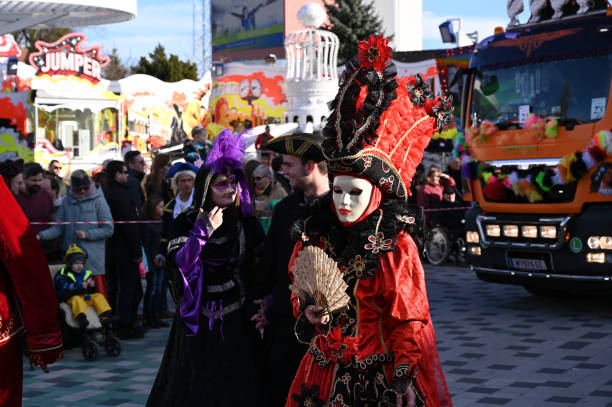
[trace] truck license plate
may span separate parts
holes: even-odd
[[[535,259],[508,258],[509,265],[514,268],[537,271],[546,271],[547,269],[545,260]]]

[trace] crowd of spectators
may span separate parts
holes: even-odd
[[[88,254],[87,268],[91,270],[98,291],[108,298],[118,336],[122,339],[141,338],[146,328],[169,326],[162,318],[168,314],[167,298],[168,284],[165,269],[167,243],[172,234],[172,225],[178,215],[193,208],[195,179],[199,167],[205,160],[210,144],[195,132],[196,138],[185,145],[182,160],[173,164],[171,155],[163,153],[154,155],[148,173],[144,154],[138,151],[128,151],[121,160],[108,160],[90,174],[80,168],[68,173],[58,160],[52,160],[45,170],[39,163],[7,160],[0,163],[0,174],[31,223],[50,264],[63,264],[65,250],[72,244],[76,244]],[[245,163],[244,169],[247,174],[255,213],[266,230],[269,225],[274,206],[291,192],[292,187],[281,169],[282,159],[279,155],[272,162],[273,168],[254,159]],[[142,301],[142,320],[137,314]],[[146,280],[146,293],[143,289],[142,279]]]

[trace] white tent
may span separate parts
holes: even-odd
[[[0,0],[0,35],[28,28],[79,27],[108,24],[126,21],[135,18],[137,11],[137,0],[82,0],[26,0],[12,1]]]

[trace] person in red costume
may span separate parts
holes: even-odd
[[[323,211],[296,226],[303,239],[296,244],[289,267],[290,278],[294,261],[304,246],[316,245],[335,261],[348,288],[349,305],[330,314],[309,301],[307,296],[291,295],[296,321],[295,332],[298,339],[309,344],[309,349],[303,359],[290,390],[286,407],[319,406],[339,407],[348,406],[411,406],[444,407],[452,405],[438,356],[434,328],[430,315],[423,267],[420,262],[417,244],[423,235],[423,210],[406,202],[412,177],[435,130],[452,126],[451,103],[444,98],[434,98],[420,76],[397,79],[386,38],[370,36],[369,41],[359,42],[359,56],[348,62],[340,84],[339,92],[332,104],[332,113],[324,130],[323,148],[333,178],[333,199],[331,215]]]
[[[21,407],[23,368],[22,334],[27,330],[27,344],[30,361],[48,373],[47,365],[61,359],[63,354],[62,337],[58,323],[56,299],[50,273],[44,253],[27,219],[5,183],[0,181],[0,200],[3,204],[3,208],[0,212],[0,285],[0,407]]]

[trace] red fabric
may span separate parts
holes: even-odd
[[[38,192],[32,195],[29,195],[23,192],[19,193],[16,198],[21,209],[30,222],[48,222],[52,220],[52,216],[54,212],[54,205],[52,199],[47,190],[41,188]],[[34,225],[32,228],[36,234],[50,227],[50,225]]]
[[[434,329],[430,316],[424,274],[415,243],[407,233],[403,232],[397,236],[397,246],[396,251],[385,253],[373,278],[360,280],[352,298],[357,304],[358,314],[358,361],[363,360],[370,355],[390,352],[394,353],[394,361],[387,366],[387,381],[392,382],[393,367],[407,362],[417,370],[416,385],[424,395],[427,407],[444,407],[452,405],[438,356]],[[303,383],[310,387],[316,385],[320,386],[320,395],[327,402],[332,391],[331,386],[334,381],[335,364],[331,364],[323,368],[318,365],[312,354],[306,353],[299,368],[289,394],[287,406],[292,407],[297,405],[291,394],[300,394]],[[299,315],[296,297],[292,295],[295,315]],[[298,241],[289,266],[302,246]],[[326,340],[321,336],[317,336],[315,343]]]
[[[62,338],[57,319],[57,303],[49,269],[42,249],[27,219],[9,190],[4,183],[0,182],[0,200],[3,204],[3,209],[0,213],[0,258],[0,298],[5,298],[4,307],[8,307],[9,320],[0,320],[0,333],[8,332],[9,337],[19,329],[22,322],[14,300],[17,296],[22,306],[24,322],[28,333],[28,350],[32,360],[52,363],[62,358]],[[17,338],[14,336],[4,342],[0,341],[0,347],[7,346]],[[13,321],[12,326],[8,326],[9,321]],[[7,313],[6,309],[1,312]]]
[[[368,206],[362,215],[358,219],[353,222],[341,222],[344,227],[351,226],[358,223],[362,221],[366,218],[372,213],[379,208],[380,204],[382,200],[382,193],[378,186],[372,184],[373,187]],[[342,175],[346,176],[350,176],[363,179],[371,183],[371,181],[367,178],[355,175],[353,174],[339,173],[334,176],[334,178]],[[331,208],[334,213],[337,213],[335,205],[332,198],[331,204]]]
[[[255,142],[255,146],[256,150],[261,150],[265,144],[274,138],[271,135],[264,132],[258,135]]]
[[[3,346],[0,346],[0,406],[5,407],[20,407],[22,400],[22,390],[23,364],[21,348],[21,334],[17,334]]]
[[[379,137],[376,142],[377,147],[388,155],[392,164],[398,171],[408,190],[409,189],[417,166],[421,163],[424,151],[433,136],[436,119],[430,116],[424,107],[417,107],[411,102],[406,85],[408,84],[409,77],[396,78],[398,85],[396,89],[397,97],[391,103],[388,109],[380,115],[380,124],[376,132]],[[368,150],[367,145],[361,152]]]
[[[107,292],[105,275],[93,275],[92,278],[94,279],[98,292],[102,294],[107,300],[108,302],[108,296]]]

